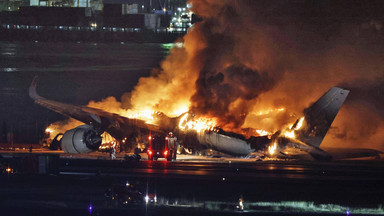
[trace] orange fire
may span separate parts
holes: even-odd
[[[260,111],[256,114],[259,116],[268,115],[272,113],[280,112],[285,111],[285,108],[283,107],[281,108],[271,109]]]
[[[267,136],[272,135],[272,133],[268,131],[259,129],[257,129],[256,132],[257,132],[259,136]]]
[[[282,134],[286,137],[291,138],[296,138],[296,136],[295,131],[299,130],[303,125],[304,119],[304,117],[301,117],[296,124],[290,125],[288,130],[287,130]]]
[[[156,111],[148,109],[141,111],[137,111],[126,109],[119,108],[120,104],[114,99],[109,98],[99,102],[92,101],[87,105],[94,108],[102,109],[106,111],[115,113],[128,118],[133,118],[143,120],[148,123],[156,124],[157,117],[160,113]],[[182,105],[175,110],[171,110],[167,113],[175,113],[185,112],[182,115],[178,124],[178,128],[184,131],[193,130],[199,133],[208,130],[212,130],[218,126],[216,119],[203,116],[197,117],[190,113],[184,111],[188,111],[188,110],[186,105]],[[70,120],[56,122],[50,125],[46,128],[46,132],[50,132],[50,138],[52,139],[59,133],[65,133],[66,131],[82,125],[83,123],[73,119],[68,119]],[[272,135],[273,133],[269,131],[261,129],[253,129],[253,136],[263,136]],[[116,142],[114,138],[106,132],[102,134],[103,139],[102,144]],[[274,112],[280,112],[285,110],[285,108],[279,108],[275,109],[270,109],[258,112],[259,115],[265,115],[270,114]],[[289,134],[294,132],[294,130],[292,130],[285,132],[285,136],[294,136]],[[300,128],[304,119],[302,118],[297,125],[296,129]],[[239,130],[237,130],[240,134],[247,135]]]
[[[217,125],[216,121],[213,119],[202,117],[196,118],[190,114],[189,113],[185,113],[180,119],[180,121],[178,127],[182,130],[186,131],[187,130],[194,130],[199,133],[202,131],[211,130]]]
[[[268,151],[270,155],[274,155],[276,153],[277,147],[277,142],[274,142],[272,145],[268,146]]]

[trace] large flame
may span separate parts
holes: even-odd
[[[273,2],[266,4],[255,1],[205,0],[189,0],[194,13],[204,20],[196,23],[179,42],[184,46],[174,46],[159,68],[153,70],[151,76],[141,78],[132,92],[123,95],[121,104],[114,98],[99,104],[97,108],[129,117],[141,118],[150,123],[154,119],[147,113],[161,112],[169,116],[175,116],[191,111],[200,117],[193,120],[187,120],[183,117],[179,125],[181,129],[188,128],[198,131],[218,125],[227,130],[239,132],[241,128],[255,128],[266,131],[277,131],[296,119],[299,114],[322,94],[332,86],[339,85],[351,89],[351,94],[329,131],[330,136],[325,137],[324,142],[331,141],[335,144],[340,143],[351,145],[374,145],[383,150],[384,123],[383,118],[384,104],[381,99],[384,85],[382,54],[384,50],[382,28],[372,26],[361,17],[345,25],[336,20],[331,29],[327,23],[322,23],[322,16],[316,18],[317,27],[306,14],[297,16],[291,8],[299,5],[304,11],[333,12],[326,10],[320,11],[316,4],[303,4],[293,5],[288,1]],[[293,128],[289,127],[283,134],[288,137],[295,137],[301,121]],[[215,119],[215,124],[208,123],[204,118]],[[351,2],[351,7],[356,8],[356,4]],[[147,114],[133,114],[139,111]],[[333,0],[324,4],[332,5]]]
[[[272,156],[276,153],[277,147],[277,142],[275,142],[269,146],[268,147],[268,153]]]
[[[303,125],[304,119],[304,117],[302,117],[294,124],[289,126],[289,130],[288,128],[283,134],[285,137],[292,138],[296,138],[296,136],[295,131],[299,130]]]
[[[260,129],[256,129],[257,134],[260,136],[267,136],[272,135],[272,133],[268,131]]]
[[[217,124],[215,120],[213,119],[202,117],[197,118],[188,113],[185,113],[180,119],[178,126],[179,128],[180,129],[185,131],[190,130],[194,130],[199,133],[203,131],[210,130],[212,130]]]

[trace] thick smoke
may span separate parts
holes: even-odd
[[[275,81],[265,73],[261,73],[242,66],[230,66],[221,72],[215,73],[203,71],[200,74],[199,78],[196,82],[196,93],[191,97],[192,105],[192,112],[212,116],[220,120],[219,123],[223,127],[230,125],[231,129],[238,129],[243,125],[244,120],[250,109],[249,102],[256,98],[259,94],[271,89]]]
[[[335,141],[344,140],[346,145],[352,142],[358,147],[375,148],[382,150],[384,149],[384,77],[382,76],[373,80],[363,79],[353,80],[341,85],[344,87],[351,90],[351,93],[345,105],[345,112],[341,113],[340,121],[337,122],[332,133],[333,137],[329,137]]]
[[[248,127],[267,130],[273,132],[294,121],[302,115],[302,111],[334,85],[352,90],[350,94],[321,146],[369,147],[383,150],[384,126],[383,117],[384,37],[382,30],[382,10],[384,4],[380,1],[325,1],[247,0],[190,0],[193,12],[203,19],[191,28],[181,41],[183,45],[174,47],[159,69],[155,69],[150,77],[141,78],[134,90],[121,98],[124,106],[134,110],[157,110],[173,116],[189,110],[199,115],[215,117],[223,129],[238,130]]]
[[[284,67],[280,67],[280,65],[287,65],[281,57],[281,50],[276,48],[281,46],[281,49],[290,48],[284,39],[273,41],[278,38],[274,27],[264,26],[263,28],[257,27],[255,21],[258,21],[247,6],[247,2],[229,1],[191,1],[197,15],[201,16],[204,21],[196,25],[192,31],[196,31],[203,35],[207,44],[206,48],[195,55],[205,64],[199,72],[195,87],[197,92],[191,97],[191,109],[194,113],[208,115],[217,119],[220,126],[226,129],[233,130],[238,130],[244,123],[245,119],[250,111],[259,95],[267,91],[272,89],[284,71]]]
[[[382,54],[384,50],[380,13],[378,2],[369,2],[365,5],[358,1],[344,1],[349,4],[346,11],[342,1],[292,1],[210,0],[191,0],[192,11],[204,20],[195,24],[183,39],[184,47],[174,49],[162,64],[162,68],[155,71],[153,76],[141,79],[129,98],[133,108],[142,109],[146,107],[155,108],[166,113],[177,108],[181,104],[188,104],[190,110],[198,114],[217,118],[220,125],[226,129],[237,130],[241,127],[250,127],[267,130],[272,132],[282,128],[285,124],[293,122],[302,115],[302,111],[334,85],[351,89],[350,96],[341,110],[324,142],[324,146],[369,147],[383,149],[382,132],[384,128],[380,94],[382,87],[381,79],[374,80],[379,77],[383,77],[384,65]],[[265,110],[274,110],[284,107],[282,112],[265,112]]]
[[[206,48],[195,54],[204,64],[200,71],[196,84],[196,91],[191,99],[192,107],[195,111],[221,118],[221,123],[235,127],[251,127],[274,131],[280,129],[283,125],[293,121],[301,115],[303,109],[316,100],[332,86],[340,86],[351,90],[350,96],[340,112],[323,144],[327,146],[348,147],[370,147],[384,149],[384,130],[382,105],[384,61],[382,55],[384,48],[382,29],[382,16],[379,8],[383,8],[383,3],[376,1],[362,3],[358,1],[325,1],[321,2],[313,1],[221,1],[208,0],[204,1],[191,1],[195,13],[203,18],[203,21],[194,27],[193,31],[201,33],[207,43]],[[279,108],[285,106],[286,112],[257,114],[265,110]],[[348,10],[344,8],[344,3],[348,3]]]
[[[179,102],[189,105],[189,110],[198,115],[203,115],[216,118],[220,126],[226,129],[235,130],[240,128],[258,96],[266,91],[271,90],[284,71],[287,58],[283,58],[285,50],[290,48],[289,41],[277,34],[276,28],[271,26],[255,27],[254,17],[248,16],[251,12],[246,5],[232,1],[192,1],[193,11],[204,19],[201,23],[196,23],[184,38],[184,48],[173,49],[170,56],[163,62],[161,70],[151,77],[141,79],[131,95],[130,102],[135,110],[150,106],[166,113],[172,106],[176,107]],[[151,97],[151,101],[145,100]]]

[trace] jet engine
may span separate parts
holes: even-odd
[[[73,129],[66,131],[63,136],[61,142],[62,149],[63,149],[65,153],[88,153],[94,151],[98,149],[102,142],[102,139],[100,135],[92,126],[88,125],[82,125]]]

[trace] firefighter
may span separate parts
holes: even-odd
[[[171,157],[172,159],[176,160],[177,146],[177,139],[173,134],[172,132],[169,132],[168,137],[168,147],[170,151]]]
[[[116,155],[115,157],[116,151],[114,147],[111,148],[110,156],[112,160],[116,159]]]

